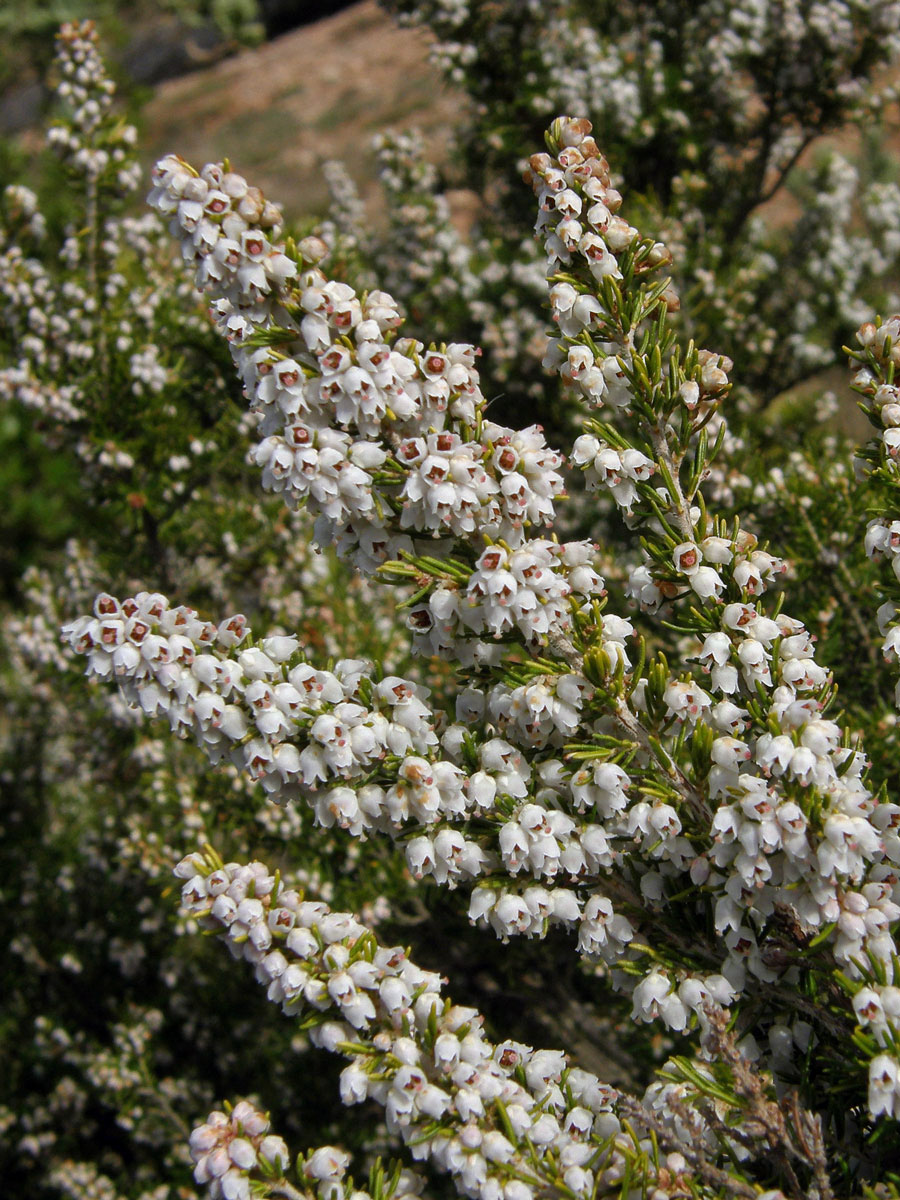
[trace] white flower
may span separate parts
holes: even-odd
[[[349,1165],[350,1157],[347,1153],[331,1146],[325,1146],[317,1149],[307,1158],[304,1164],[304,1173],[314,1179],[322,1181],[342,1179]]]
[[[900,1116],[900,1063],[890,1054],[879,1054],[872,1059],[869,1069],[868,1103],[871,1116],[876,1117],[883,1114],[894,1117]]]

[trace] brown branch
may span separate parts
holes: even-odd
[[[697,1139],[689,1143],[683,1143],[676,1138],[671,1129],[638,1101],[626,1095],[620,1095],[617,1105],[621,1113],[637,1124],[654,1133],[659,1144],[670,1152],[680,1153],[703,1182],[718,1189],[727,1189],[727,1195],[738,1200],[757,1200],[759,1193],[757,1188],[709,1162]],[[673,1114],[683,1117],[689,1126],[696,1123],[697,1114],[677,1101],[669,1101]]]
[[[763,1140],[769,1153],[778,1163],[795,1200],[833,1200],[834,1194],[828,1176],[820,1116],[801,1107],[797,1093],[790,1093],[777,1103],[766,1096],[767,1085],[753,1064],[740,1052],[734,1035],[728,1027],[729,1019],[727,1011],[710,1001],[703,1006],[710,1025],[704,1040],[704,1048],[713,1060],[722,1062],[729,1067],[736,1095],[747,1102],[744,1144],[758,1154]],[[802,1185],[794,1169],[794,1160],[809,1168],[817,1182],[817,1192]],[[723,1127],[723,1133],[734,1137],[736,1132],[732,1127]]]

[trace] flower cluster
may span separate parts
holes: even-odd
[[[265,484],[294,504],[304,501],[320,518],[320,538],[335,543],[365,569],[394,557],[411,542],[396,527],[430,535],[468,535],[478,526],[494,536],[522,540],[524,523],[553,519],[553,499],[562,493],[559,456],[548,452],[537,429],[520,434],[491,424],[481,430],[482,400],[472,347],[452,344],[442,350],[395,337],[402,318],[393,297],[377,290],[360,299],[348,285],[330,280],[311,262],[323,251],[310,239],[299,250],[313,258],[293,261],[277,241],[276,211],[254,195],[242,178],[210,164],[200,175],[170,157],[156,166],[150,203],[172,217],[185,257],[196,262],[197,284],[216,296],[214,309],[254,407],[262,414],[260,445],[255,453]],[[275,330],[278,349],[255,349],[256,336]],[[508,448],[506,454],[494,454],[495,443]]]
[[[81,618],[65,627],[65,638],[76,652],[87,656],[89,673],[118,680],[128,701],[150,715],[165,714],[174,732],[194,735],[212,761],[227,757],[261,783],[269,795],[281,805],[300,795],[300,788],[362,778],[388,754],[399,761],[398,776],[415,778],[415,767],[437,742],[428,711],[415,684],[395,676],[373,681],[371,665],[361,660],[340,660],[331,671],[318,671],[301,659],[297,637],[273,636],[241,649],[248,634],[246,619],[238,613],[214,626],[185,606],[170,607],[165,597],[152,593],[140,593],[121,602],[106,594],[97,597],[94,616]],[[353,820],[345,812],[343,822],[359,831],[371,823],[375,813],[355,810]],[[336,813],[337,798],[327,794],[322,800],[323,812]]]
[[[436,169],[428,159],[422,134],[414,131],[379,134],[375,140],[379,180],[384,191],[390,225],[388,237],[378,248],[378,264],[385,286],[413,313],[422,309],[427,302],[470,304],[480,289],[472,246],[465,241],[453,226],[447,196],[439,189]]]
[[[192,1130],[190,1138],[190,1152],[195,1163],[194,1178],[200,1184],[208,1183],[211,1200],[251,1200],[250,1182],[261,1176],[262,1180],[283,1175],[289,1164],[289,1153],[283,1139],[269,1132],[269,1121],[266,1115],[247,1101],[239,1101],[228,1113],[218,1110],[211,1112],[205,1122]]]
[[[249,961],[270,999],[290,1015],[314,1014],[311,1035],[316,1044],[350,1059],[341,1076],[341,1094],[348,1105],[372,1099],[384,1109],[389,1129],[398,1134],[416,1158],[450,1174],[462,1194],[487,1200],[523,1200],[549,1189],[579,1195],[608,1194],[620,1183],[634,1152],[614,1110],[615,1092],[586,1071],[567,1067],[565,1055],[512,1042],[493,1044],[484,1034],[481,1014],[443,998],[440,977],[417,966],[400,947],[382,947],[350,914],[334,912],[283,887],[261,862],[216,864],[190,854],[178,867],[184,911],[226,942],[234,956]],[[231,1124],[204,1133],[203,1145],[232,1133]],[[222,1153],[223,1165],[235,1155]],[[238,1138],[238,1158],[245,1152]]]
[[[330,200],[328,218],[318,226],[315,232],[326,244],[332,254],[343,255],[359,254],[365,256],[368,249],[369,236],[365,227],[365,208],[354,182],[343,163],[336,160],[330,160],[322,165],[323,178],[328,188]]]
[[[664,687],[660,698],[674,720],[722,734],[711,741],[707,796],[716,803],[711,826],[715,845],[692,861],[691,876],[709,886],[720,871],[724,890],[716,906],[715,926],[731,952],[724,974],[740,988],[746,970],[763,979],[777,977],[761,956],[754,925],[786,900],[802,922],[835,928],[834,954],[852,970],[865,952],[890,962],[895,946],[886,931],[899,914],[893,881],[900,850],[894,831],[900,811],[894,803],[878,803],[864,781],[865,759],[844,744],[840,727],[821,714],[831,681],[816,660],[812,640],[803,623],[782,612],[768,617],[760,602],[782,567],[748,532],[708,531],[708,517],[693,502],[699,477],[682,484],[682,463],[726,391],[728,364],[702,353],[681,363],[673,356],[664,370],[653,369],[635,344],[634,329],[647,307],[628,325],[613,306],[616,289],[598,289],[593,249],[582,245],[571,214],[590,200],[614,212],[619,194],[609,195],[608,172],[583,121],[559,120],[550,134],[558,154],[534,156],[531,166],[552,277],[564,260],[575,296],[559,354],[586,341],[594,364],[616,362],[624,376],[629,396],[617,423],[593,427],[615,445],[619,464],[629,452],[648,459],[650,449],[668,484],[658,489],[648,482],[623,490],[614,471],[607,478],[620,507],[647,531],[644,563],[630,577],[630,593],[650,612],[691,592],[707,605],[703,615],[694,609],[693,630],[702,643],[695,657],[709,675],[709,693],[690,680]],[[605,249],[619,265],[609,273],[626,284],[666,262],[666,250],[633,232],[626,243],[604,233]],[[575,454],[598,478],[611,452],[593,432],[582,439]],[[734,701],[754,693],[765,697],[765,720]],[[798,785],[821,796],[814,828]],[[645,285],[643,302],[666,304],[665,287]],[[890,347],[891,325],[871,343]],[[880,528],[876,523],[869,539],[877,549]]]
[[[0,211],[2,211],[2,225],[7,236],[23,234],[36,243],[40,243],[46,235],[46,219],[40,210],[36,194],[28,187],[21,184],[13,183],[5,186],[0,203]]]
[[[559,543],[533,538],[514,550],[502,545],[491,545],[477,558],[464,592],[443,582],[430,593],[426,601],[411,607],[408,622],[415,636],[413,645],[421,652],[445,655],[454,654],[464,665],[496,655],[499,648],[486,647],[468,639],[487,632],[496,638],[509,631],[518,631],[530,640],[546,636],[552,629],[567,627],[570,600],[582,604],[603,594],[604,582],[592,565],[593,554],[590,542]]]
[[[133,159],[133,150],[138,134],[133,125],[109,119],[115,89],[99,51],[94,24],[89,22],[65,24],[59,33],[56,67],[60,77],[56,87],[57,95],[68,107],[68,119],[52,125],[48,135],[51,144],[91,186],[106,186],[121,192],[133,191],[140,183],[140,169]]]
[[[57,40],[56,100],[61,112],[47,136],[51,148],[64,164],[75,200],[70,222],[59,246],[41,235],[44,222],[33,195],[15,185],[6,191],[0,222],[0,311],[2,315],[0,399],[32,411],[45,442],[76,454],[89,485],[106,498],[119,489],[158,520],[157,505],[147,498],[163,489],[159,475],[173,454],[189,466],[222,447],[209,422],[203,442],[191,436],[170,402],[184,375],[184,345],[209,353],[208,382],[216,380],[216,345],[205,320],[197,313],[186,281],[172,281],[173,253],[154,215],[122,215],[121,208],[141,181],[134,127],[124,123],[113,110],[114,87],[99,53],[97,35],[91,21],[64,25]],[[115,389],[124,378],[131,398],[143,401],[143,410],[122,401]],[[155,427],[156,438],[149,453],[145,444],[147,423]],[[204,384],[191,381],[192,401]],[[170,492],[159,507],[173,499]]]
[[[597,572],[584,571],[591,553],[583,542],[560,547],[528,536],[530,528],[551,523],[563,488],[561,455],[547,447],[538,426],[518,431],[485,420],[473,347],[457,344],[439,347],[397,337],[401,313],[388,293],[373,290],[361,298],[345,283],[329,280],[312,262],[323,251],[314,238],[302,243],[295,261],[278,241],[277,211],[235,174],[212,164],[199,173],[171,156],[156,166],[150,204],[171,217],[185,257],[196,264],[196,283],[214,296],[213,313],[227,338],[253,408],[261,414],[255,460],[263,469],[263,485],[316,514],[319,544],[332,543],[362,571],[371,572],[403,555],[457,552],[470,559],[429,598],[428,608],[410,613],[412,627],[428,633],[440,626],[439,643],[456,648],[463,662],[482,652],[469,640],[498,635],[514,624],[530,639],[544,636],[552,625],[568,625],[567,598],[602,588]],[[496,557],[489,549],[476,565],[471,560],[471,536],[476,533],[491,544],[499,540],[521,555],[522,597],[517,607],[491,589],[504,583],[483,580],[479,571]]]

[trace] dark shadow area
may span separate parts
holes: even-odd
[[[352,6],[358,0],[260,0],[260,10],[267,37],[271,38],[338,12]]]

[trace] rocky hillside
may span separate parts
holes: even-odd
[[[348,9],[206,68],[159,85],[144,114],[144,143],[148,164],[161,154],[174,151],[193,162],[226,157],[282,205],[290,218],[323,209],[327,194],[318,169],[327,158],[342,160],[367,197],[373,194],[374,158],[370,143],[374,134],[390,126],[417,126],[434,138],[436,156],[445,152],[448,130],[463,100],[448,90],[427,61],[427,39],[422,32],[399,28],[370,0],[364,0]]]

